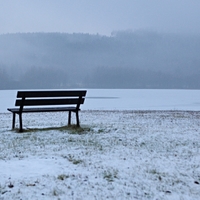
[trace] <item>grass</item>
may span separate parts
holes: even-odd
[[[12,181],[15,189],[9,189],[10,180],[2,180],[0,187],[0,195],[8,196],[11,195],[10,191],[20,198],[26,196],[27,189],[35,195],[35,191],[42,191],[45,196],[57,198],[64,196],[71,196],[71,199],[78,199],[89,194],[91,197],[96,190],[103,200],[107,198],[132,199],[136,196],[140,199],[164,199],[162,195],[171,195],[178,194],[184,197],[190,194],[195,200],[199,192],[200,179],[198,158],[200,146],[198,142],[199,136],[199,119],[189,117],[182,121],[182,119],[174,119],[174,114],[167,113],[166,115],[157,113],[153,115],[151,112],[146,116],[139,116],[135,119],[133,113],[128,113],[122,117],[122,113],[111,121],[109,116],[102,112],[100,119],[105,120],[105,123],[93,121],[85,121],[80,125],[83,127],[69,126],[59,126],[60,122],[44,124],[44,127],[51,126],[46,128],[33,128],[25,130],[23,134],[17,134],[13,131],[2,132],[0,144],[0,161],[3,160],[21,163],[21,160],[33,162],[40,160],[45,163],[47,161],[61,167],[58,171],[47,176],[42,175],[40,182],[36,184],[32,178],[27,179],[28,184],[21,184],[23,177]],[[33,126],[40,127],[43,125],[33,124]],[[16,190],[22,191],[18,196]]]
[[[118,179],[118,170],[111,169],[109,170],[105,170],[103,173],[103,178],[107,180],[108,182],[112,182],[116,179]]]
[[[58,175],[57,179],[62,180],[62,181],[70,177],[69,175],[61,174],[59,175]]]
[[[78,158],[78,159],[73,156],[75,155],[68,154],[67,156],[63,156],[63,158],[67,158],[67,160],[75,165],[82,163],[83,163],[83,160]]]
[[[53,127],[37,128],[29,128],[23,129],[23,132],[21,133],[37,132],[39,131],[42,132],[40,131],[44,132],[53,130],[58,131],[69,131],[69,133],[74,134],[79,134],[90,131],[90,127],[79,127],[76,125],[67,125],[69,126]],[[15,129],[15,132],[20,133],[22,132],[19,132],[19,129]]]

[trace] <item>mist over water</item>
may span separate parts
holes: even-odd
[[[200,49],[200,36],[195,35],[171,34],[141,30],[136,32],[128,31],[123,31],[113,32],[111,36],[93,35],[87,34],[47,33],[28,33],[8,34],[0,35],[0,44],[1,48],[0,55],[0,89],[32,89],[89,88],[115,88],[164,89],[200,89],[200,59],[199,55]]]

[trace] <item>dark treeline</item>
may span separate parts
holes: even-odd
[[[124,31],[120,32],[114,32],[110,37],[98,35],[80,34],[52,33],[28,33],[8,34],[0,35],[0,89],[37,89],[44,88],[49,89],[58,88],[169,88],[192,89],[200,89],[200,36],[167,34],[144,31],[139,31],[133,32]]]

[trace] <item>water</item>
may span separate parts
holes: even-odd
[[[193,110],[197,111],[200,110],[200,90],[165,90],[143,89],[87,89],[87,93],[85,103],[81,107],[82,110]],[[16,99],[17,90],[0,90],[0,112],[8,112],[6,108],[13,107]]]

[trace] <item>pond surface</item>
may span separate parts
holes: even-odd
[[[200,90],[168,90],[146,89],[87,89],[87,93],[85,103],[81,107],[82,110],[200,110]],[[6,108],[13,107],[16,99],[17,90],[0,90],[0,112],[8,112]]]

